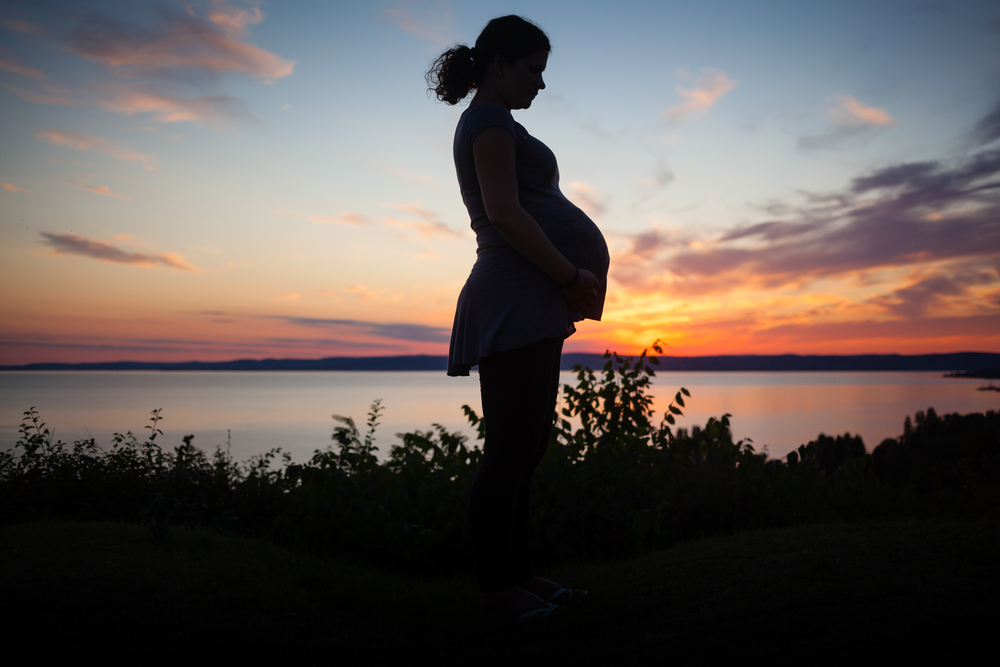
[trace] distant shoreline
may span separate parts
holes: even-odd
[[[685,357],[659,356],[658,371],[719,371],[726,372],[807,371],[812,372],[835,371],[915,371],[952,373],[954,377],[996,377],[1000,372],[1000,353],[963,352],[959,353],[919,355],[730,355]],[[405,355],[373,357],[331,357],[319,359],[244,359],[222,362],[145,362],[131,361],[75,364],[51,363],[0,366],[0,371],[218,371],[241,372],[285,371],[446,371],[447,358],[442,355]],[[565,353],[562,358],[562,370],[570,370],[578,364],[600,371],[606,362],[601,353]]]

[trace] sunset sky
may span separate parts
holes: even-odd
[[[544,92],[514,118],[556,152],[563,191],[600,225],[613,253],[605,321],[582,323],[568,350],[638,352],[659,337],[672,355],[1000,352],[1000,10],[994,0],[821,2],[305,2],[18,2],[0,7],[0,221],[0,364],[446,353],[455,301],[475,258],[475,242],[457,185],[450,148],[460,111],[430,98],[422,75],[447,45],[473,42],[488,19],[512,12],[542,26],[553,42]]]

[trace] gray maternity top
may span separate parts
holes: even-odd
[[[453,149],[460,189],[477,239],[477,259],[458,300],[449,351],[448,376],[468,375],[470,368],[492,352],[519,348],[556,336],[570,336],[575,330],[574,322],[585,318],[600,320],[603,310],[609,263],[608,248],[601,232],[590,218],[563,195],[558,187],[559,173],[553,152],[512,119],[511,113],[499,105],[479,104],[470,107],[462,114],[456,130]],[[473,157],[473,142],[481,131],[492,126],[504,127],[514,137],[519,200],[522,207],[534,218],[557,249],[574,265],[593,272],[600,281],[598,303],[586,313],[572,313],[557,283],[513,248],[490,223],[485,211]]]

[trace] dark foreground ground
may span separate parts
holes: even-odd
[[[557,618],[508,630],[484,630],[477,619],[477,595],[470,579],[425,581],[349,563],[289,552],[258,541],[221,536],[202,530],[175,528],[161,541],[143,527],[122,524],[50,523],[0,527],[0,631],[6,664],[56,659],[105,664],[243,662],[254,664],[674,664],[867,664],[889,661],[981,663],[995,648],[1000,618],[1000,523],[974,520],[936,520],[811,526],[750,532],[691,543],[629,561],[575,565],[546,574],[566,584],[590,588],[589,597]]]

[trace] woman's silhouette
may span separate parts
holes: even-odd
[[[486,432],[483,461],[474,482],[470,500],[470,521],[484,616],[508,620],[549,615],[559,603],[581,594],[534,575],[529,552],[531,478],[547,447],[553,421],[563,340],[575,331],[574,321],[601,318],[609,259],[606,242],[595,224],[559,191],[557,162],[552,152],[511,118],[511,110],[528,108],[544,85],[543,76],[551,46],[543,30],[516,15],[490,20],[471,49],[463,45],[448,50],[437,59],[426,78],[440,100],[454,105],[476,91],[456,130],[453,149],[460,188],[477,238],[477,259],[458,300],[449,353],[448,375],[465,375],[478,363]]]

